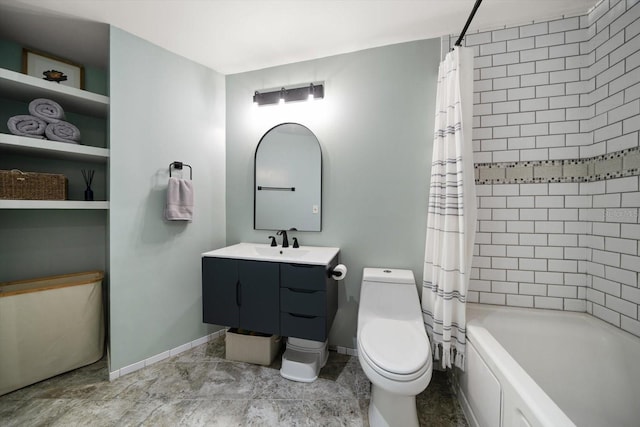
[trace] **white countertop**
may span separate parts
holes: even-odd
[[[260,261],[318,265],[328,265],[331,261],[339,252],[340,248],[330,247],[300,246],[300,248],[294,248],[290,246],[287,249],[280,246],[272,247],[268,244],[248,243],[240,243],[235,245],[229,246],[203,253],[202,257],[209,257],[239,259]]]

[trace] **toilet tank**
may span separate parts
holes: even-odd
[[[411,270],[376,268],[364,268],[363,273],[363,279],[361,287],[358,315],[358,328],[369,319],[378,318],[384,318],[422,322],[421,308],[413,274]]]
[[[363,281],[372,282],[392,283],[397,284],[408,284],[415,285],[415,279],[412,271],[410,270],[379,268],[364,268],[363,273]]]

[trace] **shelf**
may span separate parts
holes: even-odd
[[[95,147],[76,144],[59,142],[43,139],[32,138],[0,133],[0,150],[14,152],[22,154],[37,155],[67,160],[82,160],[86,161],[106,163],[109,157],[109,150],[104,148]]]
[[[37,78],[5,69],[0,68],[0,92],[1,96],[17,100],[23,101],[27,103],[37,98],[49,98],[61,104],[64,110],[102,118],[107,118],[109,107],[109,98],[105,96],[86,91]]]
[[[58,209],[81,210],[109,210],[109,202],[105,201],[86,201],[54,200],[0,200],[0,209]]]

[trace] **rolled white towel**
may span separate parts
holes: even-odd
[[[43,98],[39,98],[31,101],[28,108],[31,115],[35,116],[49,123],[57,123],[65,119],[64,111],[58,103],[52,100]]]
[[[48,139],[55,141],[71,143],[77,144],[80,140],[81,136],[80,132],[78,128],[72,124],[64,121],[60,121],[57,123],[50,123],[46,126],[45,130],[45,134]]]
[[[7,123],[9,131],[14,135],[23,136],[34,138],[44,138],[45,130],[47,123],[41,119],[30,115],[15,115],[17,116],[10,117]]]

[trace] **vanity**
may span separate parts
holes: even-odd
[[[302,246],[298,248],[271,247],[267,244],[241,243],[202,254],[203,321],[207,323],[250,330],[263,333],[316,341],[326,341],[337,310],[337,282],[331,274],[338,263],[339,248]]]

